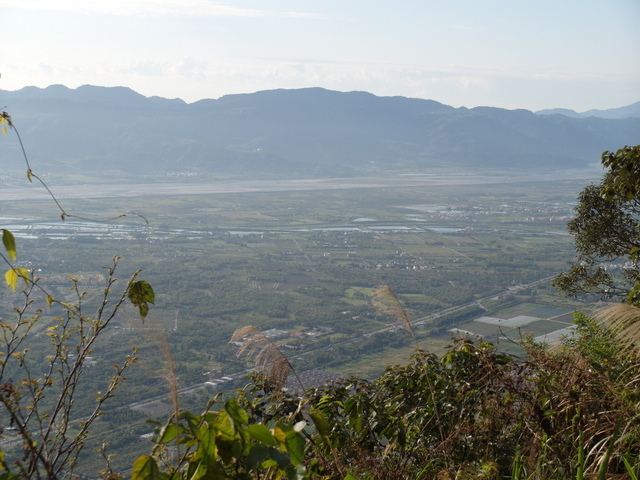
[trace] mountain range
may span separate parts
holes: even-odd
[[[38,166],[37,170],[62,175],[86,175],[99,179],[160,179],[172,175],[197,175],[209,178],[237,176],[261,178],[329,177],[440,171],[479,172],[514,170],[559,170],[581,168],[598,162],[602,151],[640,143],[640,103],[618,109],[579,114],[563,110],[546,110],[538,113],[489,107],[456,108],[431,100],[400,97],[380,97],[364,92],[339,92],[316,88],[260,91],[255,93],[227,95],[215,100],[203,100],[188,104],[181,100],[143,96],[126,87],[100,87],[86,85],[75,89],[55,85],[45,88],[27,87],[17,91],[0,91],[0,103],[11,116],[22,137],[31,161]],[[19,144],[8,137],[1,144],[0,165],[5,170],[24,170]]]
[[[640,117],[640,102],[636,102],[636,103],[626,106],[604,110],[600,110],[594,109],[579,113],[573,110],[560,108],[537,111],[536,114],[546,115],[559,114],[575,118],[599,117],[601,118],[618,119],[634,117]]]

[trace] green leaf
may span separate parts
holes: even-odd
[[[181,429],[178,428],[175,423],[169,423],[164,426],[160,433],[160,437],[157,441],[158,444],[161,444],[169,442],[177,437],[181,433]]]
[[[226,441],[235,441],[236,437],[236,430],[234,427],[234,423],[229,414],[226,410],[221,410],[218,414],[214,423],[213,424],[218,430],[218,439]]]
[[[131,478],[131,480],[160,480],[160,470],[154,458],[149,455],[143,455],[137,459],[134,463]]]
[[[148,305],[149,303],[153,304],[155,301],[155,294],[148,282],[142,280],[132,283],[130,287],[129,286],[128,296],[133,305],[139,308],[142,319],[144,319],[148,313],[149,308]]]
[[[199,438],[199,447],[197,453],[198,458],[201,460],[202,464],[208,469],[213,468],[218,455],[218,448],[216,443],[216,439],[218,431],[216,427],[212,425],[206,425],[201,431]]]
[[[638,480],[638,477],[634,471],[634,467],[631,464],[629,460],[629,454],[625,454],[622,458],[626,470],[631,480]]]
[[[277,442],[273,435],[267,426],[263,424],[255,424],[246,426],[246,430],[251,438],[266,445],[273,446],[277,446]]]
[[[16,257],[16,248],[15,239],[12,233],[8,230],[2,229],[3,234],[2,239],[4,246],[11,259],[15,261]]]
[[[315,409],[311,409],[309,414],[318,432],[322,437],[327,437],[331,430],[328,422],[325,416],[322,411]]]
[[[246,425],[248,422],[248,414],[239,406],[237,398],[233,397],[224,404],[224,409],[229,415],[233,420],[236,425],[236,428],[242,425]]]
[[[305,442],[303,436],[295,432],[289,432],[286,437],[285,442],[290,459],[291,464],[296,467],[301,464],[304,459],[304,450]]]
[[[247,466],[250,469],[255,469],[262,463],[264,459],[268,457],[269,453],[269,448],[263,444],[252,444],[246,458]]]
[[[284,470],[291,464],[289,455],[275,448],[270,448],[269,451],[270,458],[276,462],[279,469]]]

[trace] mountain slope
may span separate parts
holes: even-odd
[[[363,92],[343,93],[316,88],[264,91],[251,94],[230,95],[188,104],[178,99],[147,98],[125,87],[112,88],[85,86],[73,90],[62,86],[52,86],[45,89],[30,87],[14,92],[0,91],[0,102],[13,117],[39,170],[60,173],[85,173],[100,177],[138,177],[148,175],[157,177],[176,172],[191,172],[209,176],[220,175],[270,177],[350,176],[386,172],[412,172],[440,168],[470,171],[505,169],[555,169],[578,168],[598,161],[601,152],[640,142],[640,119],[572,118],[560,115],[537,115],[528,111],[483,107],[470,109],[450,107],[434,101],[399,97],[379,97]],[[17,143],[8,141],[0,162],[4,169],[22,169]]]

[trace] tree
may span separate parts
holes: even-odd
[[[640,145],[632,147],[627,146],[614,153],[606,151],[602,156],[602,164],[607,170],[600,184],[587,186],[579,195],[575,218],[568,223],[568,230],[574,237],[576,249],[576,256],[569,270],[556,277],[553,284],[561,291],[574,296],[583,293],[596,295],[601,299],[615,299],[640,306],[640,269],[638,263],[640,256]]]
[[[76,302],[61,302],[47,296],[46,301],[53,315],[44,315],[42,298],[43,291],[38,279],[25,278],[24,300],[13,317],[0,319],[0,403],[3,411],[0,418],[7,431],[3,448],[8,451],[21,450],[21,454],[14,454],[12,463],[24,478],[42,478],[53,479],[65,476],[74,470],[78,455],[83,448],[90,426],[101,415],[108,400],[124,380],[124,373],[136,360],[136,348],[118,364],[113,364],[112,374],[105,376],[102,390],[97,393],[93,405],[82,404],[77,397],[87,376],[87,364],[98,340],[123,308],[129,291],[135,283],[136,273],[116,298],[112,291],[116,282],[114,274],[118,258],[108,270],[107,282],[99,299],[88,299],[86,293],[80,290],[77,281],[72,281]]]

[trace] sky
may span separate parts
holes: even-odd
[[[143,95],[179,98],[189,102],[231,94],[279,88],[321,87],[342,91],[367,91],[380,96],[403,96],[431,99],[456,107],[485,105],[513,109],[569,108],[578,111],[619,107],[640,101],[640,0],[226,0],[0,0],[0,90],[14,90],[33,85],[40,87],[61,83],[73,89],[83,84],[129,87]]]

